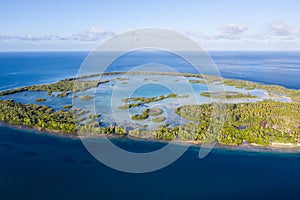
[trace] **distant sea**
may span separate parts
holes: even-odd
[[[215,63],[220,71],[221,75],[225,78],[234,78],[255,81],[268,84],[276,84],[295,89],[300,89],[300,52],[280,52],[248,51],[214,51],[209,53],[212,59]],[[8,89],[26,85],[45,83],[52,82],[65,78],[76,76],[78,70],[82,62],[89,53],[87,52],[0,52],[0,90]],[[168,65],[181,72],[193,72],[190,67],[179,58],[169,53],[157,52],[138,52],[130,54],[119,59],[111,65],[108,71],[125,70],[130,67],[148,63],[158,63]]]
[[[154,172],[143,174],[129,174],[113,170],[100,163],[90,155],[79,140],[75,139],[37,133],[33,131],[16,129],[0,125],[0,199],[68,199],[72,200],[83,199],[187,199],[299,199],[300,195],[299,185],[300,175],[300,153],[290,152],[281,153],[271,150],[263,152],[256,152],[248,150],[236,150],[221,148],[214,149],[205,159],[198,159],[198,148],[192,147],[178,160],[166,168]],[[0,91],[26,85],[48,83],[75,76],[81,64],[89,52],[9,52],[0,54]],[[219,69],[223,77],[250,80],[270,84],[278,84],[289,88],[300,89],[300,52],[223,52],[209,52]],[[159,52],[146,53],[142,52],[129,55],[120,59],[111,66],[111,70],[121,69],[125,70],[129,67],[149,62],[155,62],[172,66],[182,72],[191,72],[187,66],[172,55]],[[154,150],[164,145],[163,143],[146,141],[136,141],[126,139],[113,141],[125,149],[135,152],[142,152]]]

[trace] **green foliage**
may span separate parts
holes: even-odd
[[[84,100],[83,101],[92,99],[95,97],[87,95],[84,95],[80,97],[80,100]]]
[[[97,114],[90,114],[90,116],[89,114],[87,118],[90,119],[95,119],[99,118],[99,115]]]
[[[165,121],[165,117],[159,116],[161,117],[156,117],[151,119],[152,123],[153,122],[159,123]]]
[[[256,89],[260,89],[265,90],[271,95],[278,96],[286,96],[290,97],[294,101],[300,101],[300,90],[288,89],[282,86],[274,85],[270,85],[262,84],[250,81],[229,79],[224,79],[220,77],[201,74],[180,73],[168,72],[160,72],[138,71],[133,71],[131,72],[103,72],[105,73],[87,75],[76,78],[72,78],[59,81],[55,83],[49,84],[37,85],[31,86],[27,86],[10,90],[0,92],[0,96],[25,91],[31,90],[36,91],[47,91],[49,96],[54,92],[63,92],[67,94],[73,93],[77,91],[83,91],[92,88],[96,87],[100,84],[105,83],[110,81],[106,80],[83,80],[86,78],[101,76],[106,75],[121,75],[125,74],[140,75],[154,75],[177,76],[190,77],[197,78],[201,78],[201,80],[189,80],[193,83],[219,84],[223,84],[229,86],[234,86],[238,88],[243,88],[249,90]],[[120,80],[126,80],[121,78]]]
[[[161,115],[163,111],[161,109],[157,108],[147,108],[146,110],[145,108],[141,114],[136,114],[131,117],[133,121],[134,120],[144,120],[148,118],[150,117],[148,116],[156,116]],[[161,120],[161,118],[157,118],[156,120]],[[155,119],[154,120],[155,122]]]
[[[187,95],[169,94],[167,95],[163,95],[152,97],[147,97],[149,98],[143,97],[134,97],[122,99],[122,103],[123,101],[125,104],[121,106],[118,106],[118,109],[128,109],[132,107],[137,107],[143,104],[160,101],[169,98],[185,98],[189,96]]]
[[[35,101],[38,102],[45,102],[47,100],[44,98],[36,98]]]
[[[149,109],[145,109],[141,114],[136,114],[131,117],[133,121],[134,120],[144,120],[148,118],[149,116]]]
[[[60,98],[66,97],[68,94],[63,92],[56,95],[56,96]]]
[[[226,109],[225,113],[226,117],[226,121],[222,129],[217,137],[218,143],[229,144],[233,144],[237,145],[245,141],[250,143],[254,143],[262,145],[268,145],[273,142],[280,142],[297,143],[300,129],[300,103],[289,103],[264,100],[266,101],[252,103],[248,103],[226,104]],[[199,123],[198,127],[205,125],[201,132],[206,132],[210,129],[208,125],[211,121],[212,104],[205,104],[201,105],[183,106],[175,109],[175,112],[183,117],[193,121],[193,123]]]
[[[126,135],[127,133],[127,132],[126,128],[123,128],[119,126],[115,126],[111,125],[108,127],[101,127],[101,134],[110,135],[114,134],[117,135]]]
[[[87,75],[77,78],[66,79],[50,84],[28,86],[0,92],[0,96],[25,91],[46,91],[48,96],[52,96],[52,92],[59,92],[58,97],[64,97],[72,93],[72,98],[76,98],[73,92],[84,91],[96,87],[100,84],[108,82],[108,80],[101,81],[95,80],[84,80],[83,78],[95,77],[101,75],[143,74],[152,75],[182,76],[186,77],[202,78],[198,80],[190,80],[191,83],[223,84],[249,90],[256,89],[261,89],[267,91],[270,96],[287,96],[294,102],[288,103],[269,101],[250,103],[227,104],[225,112],[226,116],[226,121],[222,130],[217,130],[218,134],[216,136],[214,128],[211,124],[218,124],[221,120],[216,112],[212,117],[213,104],[209,104],[190,106],[184,106],[175,109],[174,112],[191,121],[183,126],[170,128],[166,125],[160,127],[155,130],[143,130],[135,129],[128,132],[129,136],[140,137],[155,138],[165,140],[169,140],[173,139],[204,142],[210,142],[217,141],[223,144],[239,145],[244,142],[254,143],[262,145],[268,145],[273,142],[288,143],[299,143],[298,139],[300,127],[300,102],[300,90],[294,90],[276,85],[265,85],[249,81],[239,80],[223,79],[219,77],[200,74],[196,74],[165,72],[107,72],[100,74]],[[76,128],[84,133],[127,135],[126,129],[121,127],[111,125],[108,127],[99,127],[99,123],[95,120],[100,116],[92,115],[85,116],[89,112],[82,110],[59,110],[54,112],[50,107],[33,104],[25,104],[17,103],[11,100],[2,100],[0,103],[0,120],[17,125],[23,125],[31,127],[69,133],[76,133]],[[183,98],[188,96],[186,95],[169,94],[153,97],[135,97],[123,99],[124,105],[118,107],[121,109],[127,109],[149,103],[162,100],[168,98]],[[155,116],[150,120],[157,120],[161,121],[164,117],[158,117],[162,112],[162,110],[145,109],[140,115],[131,116],[138,120],[146,119],[151,116]],[[226,94],[212,93],[202,95],[217,97],[224,96],[227,98],[250,98],[255,97],[248,94],[228,92]],[[76,116],[76,121],[81,124],[76,127],[73,116]],[[91,99],[91,96],[86,95],[86,97],[82,96],[83,100]],[[127,79],[117,78],[117,81],[126,81]],[[64,106],[65,109],[72,108],[69,106]],[[218,119],[213,122],[212,119]]]
[[[189,80],[190,83],[195,83],[202,84],[206,84],[206,81],[203,79],[200,79],[196,80]]]
[[[78,127],[78,129],[79,133],[84,134],[100,134],[101,128],[100,128],[98,123],[93,121],[89,121],[91,122],[86,122]]]
[[[68,109],[72,108],[72,104],[67,104],[63,106],[64,109]]]
[[[49,84],[43,84],[39,85],[27,86],[19,88],[9,90],[0,92],[0,96],[5,96],[3,95],[11,94],[24,91],[47,91],[47,95],[51,96],[53,91],[54,92],[62,92],[56,96],[60,97],[64,97],[71,93],[88,90],[88,89],[97,87],[100,84],[105,83],[110,81],[106,80],[82,80],[79,78],[71,78],[69,79],[61,80],[57,82]]]
[[[147,110],[149,114],[149,116],[157,116],[162,114],[163,112],[163,110],[159,108],[150,108]]]
[[[130,79],[126,77],[125,77],[117,77],[116,80],[121,81],[125,81]]]
[[[23,125],[40,128],[41,129],[55,130],[64,132],[69,133],[75,133],[76,127],[73,119],[73,115],[72,111],[69,112],[61,110],[55,111],[55,112],[50,108],[46,106],[41,106],[34,104],[25,104],[17,103],[12,100],[0,100],[0,120],[15,125]]]
[[[202,96],[214,98],[230,98],[228,99],[233,98],[257,98],[257,96],[252,95],[249,93],[245,94],[241,92],[229,91],[224,92],[220,91],[221,92],[201,92],[200,95]]]

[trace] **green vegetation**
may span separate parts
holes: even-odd
[[[119,81],[125,81],[129,80],[129,78],[123,77],[117,77],[116,80]]]
[[[60,98],[65,97],[69,94],[66,93],[60,93],[56,95],[56,96]]]
[[[92,114],[87,117],[89,119],[95,119],[99,118],[99,115],[97,114]]]
[[[61,110],[55,111],[55,112],[50,108],[46,106],[41,106],[34,104],[25,104],[17,103],[12,100],[0,100],[0,120],[14,125],[23,125],[31,127],[34,127],[42,129],[55,130],[64,132],[69,133],[75,133],[76,127],[74,122],[73,115],[72,111],[69,112]]]
[[[157,108],[148,108],[144,110],[143,111],[141,114],[136,114],[131,117],[133,121],[134,120],[144,120],[148,118],[150,117],[148,116],[156,116],[161,115],[163,111],[161,109]]]
[[[138,129],[130,130],[128,133],[129,136],[141,138],[145,137],[149,138],[150,135],[152,139],[153,138],[161,140],[171,140],[176,139],[178,132],[180,128],[178,127],[171,128],[167,128],[168,124],[164,124],[163,126],[159,126],[156,130],[142,130]]]
[[[47,100],[44,98],[36,98],[35,101],[38,102],[45,102]]]
[[[64,109],[68,109],[72,108],[72,104],[67,104],[63,106]]]
[[[154,138],[164,140],[173,140],[203,142],[210,142],[217,141],[222,144],[238,145],[244,142],[266,145],[273,143],[299,143],[300,123],[300,90],[294,90],[276,85],[266,85],[249,81],[240,80],[222,79],[218,77],[199,74],[190,74],[186,73],[182,74],[170,72],[109,72],[100,74],[100,75],[145,74],[154,75],[182,76],[186,77],[199,78],[199,80],[190,80],[191,83],[224,84],[228,86],[232,86],[249,90],[258,89],[265,90],[271,96],[284,96],[289,97],[293,102],[287,103],[272,101],[266,101],[251,103],[243,103],[227,104],[225,110],[226,120],[222,129],[215,135],[211,123],[218,123],[218,120],[212,121],[210,120],[222,118],[216,113],[212,119],[211,112],[214,104],[195,105],[183,106],[176,109],[174,112],[191,121],[182,126],[170,127],[166,124],[160,126],[155,130],[146,130],[146,125],[141,129],[136,129],[128,131],[123,127],[110,125],[109,127],[100,127],[98,121],[100,116],[92,114],[88,115],[89,112],[84,110],[69,110],[73,105],[65,105],[63,110],[54,111],[50,107],[33,104],[27,104],[17,103],[12,100],[0,100],[0,120],[15,125],[22,125],[42,129],[75,134],[77,129],[83,133],[115,135],[129,135],[135,137],[141,137]],[[98,76],[99,74],[94,74],[70,79],[62,80],[52,84],[48,84],[28,86],[0,92],[0,96],[25,91],[46,91],[48,96],[53,96],[53,92],[58,93],[56,97],[64,97],[71,94],[73,99],[77,97],[73,92],[84,91],[96,87],[100,84],[108,82],[108,80],[99,81],[91,80],[82,80],[86,78]],[[120,109],[127,109],[145,104],[162,100],[168,98],[180,98],[189,97],[186,95],[169,94],[153,97],[135,97],[123,99],[124,105],[117,107]],[[161,116],[163,110],[156,108],[144,109],[142,113],[132,116],[132,120],[144,120],[150,118],[154,122],[164,122],[165,118]],[[214,93],[205,92],[200,95],[216,98],[226,97],[227,98],[255,98],[255,96],[238,92]],[[81,100],[85,100],[92,99],[92,96],[85,95],[80,97]],[[123,82],[127,80],[126,78],[116,78],[117,81]],[[36,102],[42,102],[47,99],[37,98]],[[80,123],[76,126],[76,122]]]
[[[84,100],[83,101],[92,99],[95,97],[87,95],[84,95],[80,97],[80,100]]]
[[[224,92],[220,91],[222,92],[201,92],[200,95],[202,96],[214,98],[257,98],[257,96],[252,95],[249,93],[245,94],[241,92],[228,91]]]
[[[72,134],[76,134],[77,130],[81,133],[98,134],[103,133],[107,134],[111,134],[124,135],[126,132],[126,128],[122,128],[118,126],[110,126],[109,128],[99,127],[99,123],[93,120],[100,116],[92,114],[87,117],[91,121],[80,124],[75,124],[75,117],[77,122],[81,122],[86,119],[79,116],[88,113],[88,111],[82,110],[67,111],[63,110],[59,110],[54,112],[53,109],[46,106],[41,106],[34,104],[23,104],[15,102],[12,100],[0,100],[0,121],[6,122],[13,125],[23,125],[29,127],[37,128],[41,130],[45,130],[61,132]]]
[[[151,119],[152,122],[160,123],[165,121],[165,117],[159,116],[161,117],[156,117]]]
[[[145,78],[144,81],[157,82],[157,80],[155,79],[151,79]]]
[[[131,117],[133,121],[134,120],[144,120],[148,118],[149,116],[149,109],[145,109],[141,114],[136,114]]]
[[[202,84],[206,84],[206,81],[203,79],[199,79],[201,80],[189,80],[190,83],[195,83]]]
[[[248,90],[257,89],[261,89],[267,91],[270,96],[286,96],[291,98],[291,100],[295,101],[300,102],[300,90],[288,89],[282,86],[276,85],[272,85],[262,84],[254,82],[241,80],[225,79],[223,79],[224,86],[225,85],[230,86],[234,86],[237,88],[243,88]]]
[[[158,139],[167,140],[177,139],[175,140],[202,142],[217,141],[222,144],[238,145],[246,142],[264,145],[268,145],[273,142],[286,143],[299,143],[300,121],[300,103],[288,103],[272,101],[261,101],[263,102],[230,104],[226,104],[226,121],[223,128],[219,134],[210,135],[210,128],[211,113],[213,105],[209,104],[186,106],[179,107],[174,111],[181,116],[190,120],[185,126],[169,128],[165,125],[154,130],[142,130],[136,129],[126,132],[126,128],[112,126],[108,127],[100,127],[95,119],[100,117],[97,115],[89,115],[85,118],[91,120],[80,125],[78,129],[81,133],[126,135],[127,133],[131,136],[138,137],[150,137]],[[25,104],[17,103],[11,100],[2,100],[0,103],[0,120],[15,125],[23,125],[43,129],[61,131],[67,133],[76,133],[76,125],[73,116],[80,116],[89,112],[82,110],[67,111],[61,110],[54,112],[50,107],[31,104]],[[136,115],[136,120],[140,120],[147,119],[152,112],[158,115],[158,110],[145,109],[141,115]],[[155,117],[151,119],[154,122],[163,122],[165,117]],[[84,118],[79,117],[76,121],[84,121]]]
[[[157,116],[162,114],[163,112],[163,110],[159,108],[149,108],[148,110],[149,116]]]
[[[108,127],[101,127],[101,134],[110,135],[114,134],[117,135],[126,135],[127,133],[127,132],[126,128],[123,128],[119,126],[115,126],[111,125]]]
[[[219,143],[228,144],[240,144],[244,141],[251,143],[254,143],[262,145],[268,145],[273,142],[288,143],[299,143],[300,123],[300,103],[288,103],[272,101],[263,101],[261,102],[249,103],[227,104],[226,107],[226,120],[223,128],[219,134],[213,136]],[[176,109],[175,112],[185,118],[191,120],[191,124],[197,129],[194,136],[198,139],[205,136],[204,132],[208,130],[210,122],[210,116],[212,109],[212,104],[204,104],[202,105],[184,106]]]
[[[122,75],[126,74],[131,75],[154,75],[177,76],[190,77],[197,78],[201,78],[201,80],[190,80],[190,82],[198,83],[215,84],[223,84],[228,86],[232,86],[249,90],[258,89],[266,90],[270,96],[286,96],[291,98],[291,100],[300,102],[300,90],[288,89],[282,86],[276,85],[272,85],[262,84],[250,81],[230,79],[224,79],[220,77],[201,74],[180,73],[170,72],[160,72],[138,71],[132,71],[128,72],[106,72],[104,73],[87,75],[76,78],[72,78],[59,81],[55,83],[39,85],[27,86],[10,90],[0,92],[0,96],[25,91],[47,91],[49,96],[54,92],[59,92],[68,94],[73,93],[77,91],[83,91],[92,88],[96,87],[100,84],[105,83],[110,81],[106,80],[83,80],[86,78],[108,75]],[[128,78],[119,78],[119,80],[124,80]]]
[[[90,122],[86,122],[82,124],[80,125],[82,126],[77,127],[78,132],[82,134],[88,134],[99,135],[101,131],[101,128],[99,127],[99,123],[95,121],[88,121]]]
[[[19,88],[9,90],[0,92],[0,96],[5,96],[3,95],[11,94],[24,91],[47,91],[47,95],[51,96],[53,91],[54,92],[62,92],[56,96],[60,97],[64,97],[71,93],[77,92],[79,91],[83,91],[87,90],[91,88],[98,87],[98,85],[103,83],[110,82],[107,80],[81,80],[78,78],[71,78],[63,80],[50,84],[35,85],[31,86],[27,86]]]
[[[222,129],[216,135],[213,131],[214,126],[210,126],[211,122],[211,114],[214,104],[208,104],[187,106],[183,106],[176,109],[175,112],[191,121],[183,126],[178,126],[171,128],[163,126],[155,130],[140,130],[138,129],[130,130],[128,134],[134,137],[148,137],[165,140],[173,140],[201,142],[209,142],[218,141],[218,143],[230,145],[239,145],[245,142],[266,146],[272,143],[291,143],[296,144],[300,142],[299,136],[300,130],[300,103],[288,103],[272,101],[262,101],[264,102],[249,103],[227,104],[226,107],[226,120]],[[218,118],[218,112],[215,117]]]
[[[134,104],[125,104],[121,106],[118,106],[118,109],[130,109],[132,107],[137,107],[141,105],[141,103],[138,103]]]
[[[117,107],[120,109],[128,109],[132,107],[137,107],[143,104],[160,101],[169,98],[184,98],[188,97],[188,95],[184,95],[172,94],[173,93],[166,95],[162,95],[154,97],[147,97],[149,98],[143,97],[134,97],[122,99],[122,103],[123,101],[125,104],[121,106]]]
[[[149,116],[149,114],[141,113],[143,114],[136,114],[131,117],[133,121],[134,120],[144,120],[148,118]]]

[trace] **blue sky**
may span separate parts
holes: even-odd
[[[69,0],[54,1],[26,0],[0,1],[0,51],[52,50],[92,50],[104,40],[117,34],[128,30],[147,27],[165,28],[177,31],[196,41],[206,49],[211,50],[300,50],[300,1],[294,0],[253,0],[249,1],[229,0],[195,0],[191,1],[161,0],[142,1],[138,0],[125,0],[121,1],[109,0],[104,1],[100,0],[73,1]]]

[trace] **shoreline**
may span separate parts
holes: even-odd
[[[170,141],[151,138],[140,138],[127,135],[123,136],[113,135],[108,136],[103,134],[98,135],[92,134],[83,136],[72,134],[64,133],[60,131],[50,130],[41,130],[37,128],[31,127],[33,128],[20,125],[14,125],[4,122],[0,121],[0,127],[5,127],[20,131],[25,131],[36,134],[41,135],[45,135],[67,139],[75,140],[88,139],[103,139],[128,140],[146,142],[150,142],[166,144],[170,143],[181,146],[182,145],[187,146],[194,148],[201,149],[204,144],[196,141],[188,141],[172,140]],[[260,145],[253,143],[244,143],[240,145],[229,145],[223,144],[216,142],[212,149],[216,149],[232,151],[256,152],[259,153],[273,153],[294,154],[300,153],[300,144],[295,145],[288,143],[274,143],[270,145],[266,146]]]
[[[65,132],[60,130],[42,129],[38,127],[34,124],[33,126],[19,125],[10,124],[6,122],[1,121],[0,126],[6,126],[16,128],[20,130],[25,130],[34,131],[38,133],[70,138],[99,138],[103,137],[114,138],[126,138],[135,140],[139,140],[159,142],[164,142],[168,143],[170,140],[151,138],[136,137],[131,135],[127,132],[127,133],[123,135],[119,135],[91,134],[87,134],[83,136],[78,135],[78,133],[75,128],[70,131]],[[180,74],[168,72],[152,72],[138,71],[133,73],[119,72],[108,72],[99,74],[95,74],[87,75],[79,77],[66,79],[60,81],[70,81],[88,78],[96,76],[111,75],[118,75],[129,74],[138,75],[142,74],[157,75],[176,76],[180,75],[186,77],[204,78],[211,83],[214,83],[223,77],[217,77],[201,74],[180,73]],[[217,146],[234,148],[251,146],[250,147],[263,149],[267,148],[274,149],[296,149],[300,147],[299,142],[298,144],[274,142],[265,146],[252,143],[239,143],[239,145],[229,144],[217,143]],[[260,85],[254,82],[248,81],[244,81],[232,79],[224,79],[224,85],[229,85],[234,87],[238,87],[237,84],[241,82],[243,87],[247,89],[254,88],[256,89],[267,85]],[[201,146],[204,144],[197,141],[187,140],[175,140],[171,142],[181,144],[185,144],[197,146]],[[1,92],[0,91],[0,95],[6,95],[6,93],[11,93],[18,92],[23,89],[28,90],[28,88],[36,86],[35,84],[31,86],[18,88]],[[271,92],[281,86],[273,85],[269,85]],[[292,98],[286,94],[283,97],[292,100]],[[284,88],[285,92],[292,90]],[[42,90],[39,87],[37,91]],[[280,94],[282,98],[283,94]]]

